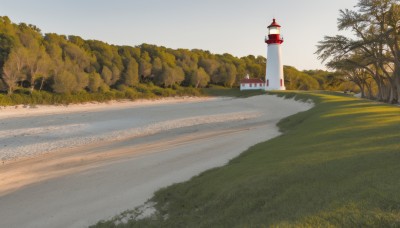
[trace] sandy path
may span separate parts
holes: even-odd
[[[0,227],[85,227],[100,220],[109,218],[125,210],[141,205],[158,189],[174,183],[183,181],[207,169],[222,165],[252,145],[278,135],[275,125],[279,119],[310,108],[311,105],[269,96],[259,96],[246,99],[220,99],[205,101],[198,103],[185,103],[136,107],[125,107],[121,109],[101,109],[86,114],[91,118],[83,118],[81,112],[64,114],[40,115],[33,117],[1,118],[4,126],[2,140],[9,140],[7,147],[22,148],[6,136],[12,133],[19,136],[28,122],[36,122],[33,135],[36,140],[29,141],[23,147],[37,149],[44,143],[50,144],[62,140],[75,140],[93,138],[95,143],[78,144],[72,148],[60,147],[55,151],[48,151],[45,155],[37,156],[35,151],[34,158],[5,163],[0,168]],[[65,131],[65,126],[80,124],[87,126],[86,130]],[[50,132],[35,134],[50,126],[55,127]],[[117,133],[106,140],[102,136],[110,132]],[[158,130],[147,134],[138,134],[149,129]],[[41,118],[48,120],[65,120],[58,122],[41,121]],[[120,139],[118,133],[127,133]]]

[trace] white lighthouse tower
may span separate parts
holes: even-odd
[[[281,44],[284,42],[280,35],[280,29],[281,27],[274,18],[272,24],[268,27],[269,31],[268,38],[266,37],[265,41],[268,45],[267,58],[266,79],[265,84],[265,90],[285,90],[283,69],[283,65],[281,57]]]

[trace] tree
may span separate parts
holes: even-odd
[[[0,34],[0,69],[2,69],[5,63],[6,62],[11,51],[14,46],[14,42],[12,37],[10,35],[6,34]]]
[[[42,79],[40,86],[40,90],[42,88],[44,81],[47,76],[49,72],[50,66],[51,64],[50,59],[45,51],[44,47],[40,47],[32,49],[31,49],[27,55],[26,63],[27,73],[27,78],[30,84],[30,88],[31,92],[32,93],[34,89],[36,80],[41,77]]]
[[[17,47],[19,48],[14,48],[11,52],[8,59],[5,63],[3,67],[3,72],[2,79],[3,81],[6,85],[8,90],[8,94],[12,94],[16,88],[18,82],[23,80],[25,75],[24,76],[23,69],[26,65],[27,50],[23,47]]]
[[[180,84],[184,79],[184,73],[182,69],[182,68],[175,66],[177,67],[170,67],[168,64],[164,63],[162,72],[159,77],[156,78],[156,83],[161,86],[168,87],[170,87],[175,84]]]
[[[85,52],[84,50],[80,48],[76,45],[70,42],[65,42],[63,45],[63,51],[64,59],[67,58],[71,61],[72,61],[74,65],[78,66],[80,70],[84,71],[88,69],[90,65],[91,61],[91,57],[89,53]]]
[[[174,55],[163,50],[164,51],[160,51],[159,56],[161,58],[162,62],[168,64],[168,66],[173,67],[177,66],[176,65],[176,59]]]
[[[99,89],[104,82],[103,81],[100,75],[96,72],[92,72],[89,76],[89,83],[88,87],[89,91],[94,92],[98,92]]]
[[[111,68],[112,73],[111,84],[109,85],[113,85],[120,80],[121,76],[121,71],[117,66],[113,65]]]
[[[101,77],[106,84],[110,86],[111,84],[112,86],[111,80],[112,82],[113,73],[110,69],[109,67],[105,66],[103,66],[101,73]]]
[[[163,64],[160,58],[159,57],[155,57],[157,58],[154,58],[152,65],[152,70],[151,68],[152,76],[153,78],[157,78],[160,77],[161,72],[162,74],[163,68]]]
[[[55,93],[63,93],[67,94],[71,93],[76,90],[78,83],[75,76],[70,72],[65,70],[60,73],[61,74],[56,74],[54,77],[54,83],[52,87]]]
[[[220,64],[219,64],[217,60],[213,59],[209,59],[201,58],[198,65],[204,69],[208,75],[212,76],[216,73],[218,69]]]
[[[232,87],[236,80],[237,73],[236,68],[232,63],[225,63],[221,65],[220,66],[214,75],[211,76],[211,79],[213,83],[223,85],[227,87]]]
[[[356,84],[359,88],[361,93],[361,97],[363,98],[367,97],[370,98],[373,96],[372,92],[371,83],[370,79],[372,78],[371,74],[363,67],[362,60],[364,59],[360,59],[355,56],[354,55],[352,59],[346,59],[339,61],[332,61],[328,64],[330,68],[332,68],[336,69],[344,75],[345,75],[345,79],[346,79]]]
[[[338,26],[339,30],[351,30],[356,38],[350,38],[339,35],[332,37],[326,36],[323,41],[319,42],[317,53],[323,62],[329,60],[327,65],[333,67],[342,66],[340,63],[346,62],[353,65],[353,70],[346,72],[356,72],[357,69],[362,69],[372,77],[378,90],[376,95],[377,99],[393,103],[399,102],[400,94],[400,89],[398,81],[400,80],[400,44],[398,39],[400,19],[400,8],[398,0],[359,0],[356,10],[341,10],[341,14],[338,20]]]
[[[173,75],[174,73],[173,81],[170,83],[171,84],[166,86],[173,86],[171,85],[176,84],[180,85],[185,78],[185,76],[184,72],[182,68],[178,66],[175,66],[173,69]]]
[[[139,72],[140,76],[143,81],[146,81],[151,74],[152,72],[152,67],[151,62],[150,64],[151,59],[148,53],[149,52],[143,52],[141,56],[139,67]]]
[[[201,68],[195,70],[191,78],[191,85],[192,85],[196,88],[200,87],[204,87],[207,86],[210,80],[210,77],[203,68],[199,67]]]
[[[87,88],[89,84],[89,77],[90,77],[88,73],[82,71],[78,71],[80,72],[73,73],[76,78],[77,85],[76,86],[73,90],[74,92],[78,92],[83,90]]]
[[[12,23],[7,17],[0,17],[0,65],[1,69],[0,82],[0,90],[7,90],[11,94],[18,86],[29,88],[32,92],[36,89],[60,93],[72,93],[84,90],[95,92],[101,90],[106,91],[120,84],[125,84],[131,86],[141,83],[153,82],[158,85],[166,87],[177,85],[203,87],[210,82],[230,87],[234,86],[246,73],[250,73],[254,77],[265,76],[265,58],[260,56],[256,57],[250,56],[239,58],[226,53],[221,55],[198,49],[191,50],[185,49],[174,50],[166,47],[144,44],[135,47],[111,45],[101,41],[93,40],[85,40],[78,36],[68,36],[49,33],[42,35],[40,29],[33,25],[23,23],[17,24]],[[396,14],[391,14],[390,18],[396,18]],[[382,83],[387,84],[387,78]],[[383,76],[386,73],[381,70]]]
[[[128,86],[132,86],[136,85],[139,81],[139,72],[138,68],[139,68],[138,64],[135,59],[132,58],[128,60],[126,68],[123,74],[123,84],[127,85]]]
[[[309,75],[303,72],[297,70],[296,68],[288,66],[284,66],[284,71],[285,79],[286,83],[285,84],[287,89],[292,90],[314,90],[319,89],[319,84],[317,80]]]

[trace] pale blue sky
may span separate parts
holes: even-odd
[[[282,34],[285,40],[282,47],[284,64],[294,66],[299,69],[319,69],[324,67],[314,54],[317,42],[323,39],[324,35],[333,35],[337,33],[336,25],[339,14],[339,9],[352,8],[358,0],[210,0],[189,1],[185,0],[59,0],[0,0],[0,15],[9,16],[12,21],[17,23],[24,22],[38,26],[45,33],[52,32],[68,35],[78,35],[85,39],[95,39],[104,41],[111,44],[135,46],[144,43],[160,45],[172,48],[202,49],[209,50],[213,53],[230,53],[239,57],[251,54],[266,56],[266,45],[263,41],[273,17],[282,25]]]

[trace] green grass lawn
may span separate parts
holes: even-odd
[[[252,96],[261,95],[267,93],[263,90],[252,90],[240,91],[240,89],[238,88],[228,88],[220,86],[216,86],[214,85],[211,87],[202,89],[203,94],[210,96],[218,96],[233,97],[244,98]]]
[[[207,171],[184,183],[176,184],[158,191],[153,198],[157,211],[155,216],[137,221],[132,220],[127,224],[117,227],[400,227],[400,107],[382,104],[338,94],[321,92],[317,93],[295,93],[285,92],[277,94],[302,99],[313,99],[317,105],[312,109],[287,118],[278,123],[284,134],[266,142],[255,145],[225,166]],[[113,221],[98,223],[96,227],[112,227]]]

